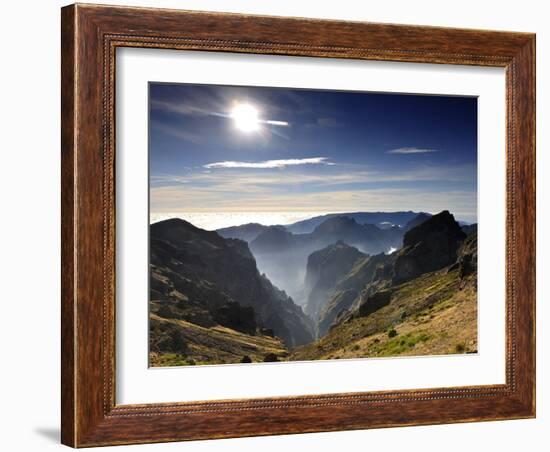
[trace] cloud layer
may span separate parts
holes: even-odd
[[[267,169],[284,168],[288,166],[309,165],[315,164],[328,165],[335,165],[332,163],[328,162],[326,157],[313,157],[315,158],[291,159],[269,160],[258,162],[249,162],[229,161],[215,162],[204,165],[204,168],[210,169],[217,168],[237,168],[260,169]]]
[[[434,149],[430,149],[411,147],[403,147],[405,148],[400,148],[387,151],[388,154],[421,154],[438,152],[438,150]]]

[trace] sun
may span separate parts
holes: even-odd
[[[242,131],[247,133],[255,131],[259,129],[260,125],[260,121],[258,115],[258,110],[250,104],[240,103],[235,106],[231,112],[231,117],[234,121],[237,128]]]

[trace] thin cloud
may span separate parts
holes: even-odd
[[[189,102],[183,103],[176,103],[168,101],[164,101],[156,99],[152,99],[150,103],[152,109],[160,110],[172,113],[183,115],[213,116],[228,119],[233,118],[230,112],[210,110],[196,106]],[[291,126],[288,121],[267,119],[266,119],[258,118],[256,122],[274,126],[285,127]],[[222,110],[227,109],[227,106],[224,107],[219,105],[217,109]]]
[[[270,171],[264,172],[262,168],[256,171],[250,168],[236,169],[229,171],[220,171],[216,169],[203,169],[199,172],[189,172],[181,175],[167,174],[151,175],[151,184],[156,186],[179,185],[183,184],[214,190],[242,192],[252,190],[266,189],[273,190],[286,190],[296,185],[304,186],[306,184],[313,189],[319,190],[324,187],[330,187],[334,189],[345,186],[378,183],[382,183],[386,186],[393,184],[436,181],[447,183],[463,183],[469,186],[475,186],[476,177],[475,166],[470,164],[451,166],[423,166],[402,171],[395,171],[390,174],[384,171],[370,170],[366,165],[356,169],[353,165],[336,165],[326,161],[324,165],[316,165],[312,167],[317,171],[300,171],[305,166],[295,166],[293,171]]]
[[[258,162],[249,162],[229,161],[215,162],[204,165],[204,168],[212,169],[213,168],[236,168],[259,169],[272,169],[283,168],[290,166],[319,164],[324,165],[335,165],[332,163],[328,162],[326,157],[317,157],[313,158],[293,159],[270,160]]]
[[[151,126],[157,130],[183,140],[197,144],[202,144],[207,140],[205,136],[200,134],[190,132],[183,129],[162,123],[158,121],[151,121]]]
[[[155,99],[151,99],[150,104],[151,108],[154,109],[184,115],[200,115],[207,116],[213,113],[205,109],[195,106],[188,102],[186,103],[177,103]]]
[[[434,149],[419,148],[413,147],[403,147],[405,148],[400,148],[387,151],[388,154],[421,154],[439,152],[438,150]]]

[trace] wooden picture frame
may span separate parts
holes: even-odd
[[[535,417],[535,38],[534,34],[288,18],[75,4],[62,8],[62,378],[62,443],[76,447],[374,428],[380,427],[526,418]],[[338,58],[503,67],[506,71],[506,195],[506,383],[501,385],[319,395],[309,396],[120,406],[115,403],[115,145],[114,122],[115,50],[119,47],[137,47]]]

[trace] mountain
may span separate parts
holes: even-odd
[[[403,240],[403,246],[397,254],[393,270],[392,278],[393,284],[407,281],[427,272],[433,271],[456,262],[457,252],[461,243],[466,237],[466,235],[454,218],[448,211],[443,211],[433,216],[405,233]]]
[[[361,212],[328,214],[314,217],[284,226],[288,231],[297,234],[306,234],[311,232],[322,223],[331,218],[336,217],[345,217],[353,219],[359,224],[372,224],[377,226],[382,229],[394,226],[404,227],[406,223],[418,215],[420,213],[409,211],[402,211],[398,212]]]
[[[305,234],[294,234],[285,229],[274,226],[267,228],[250,243],[250,248],[256,259],[260,271],[265,272],[273,283],[284,288],[298,304],[303,305],[307,302],[307,294],[304,290],[305,271],[310,254],[335,243],[341,241],[365,254],[377,254],[399,248],[402,242],[403,230],[398,227],[392,227],[388,229],[381,229],[371,224],[359,224],[352,218],[341,216],[332,216],[316,226],[312,232]]]
[[[312,341],[310,321],[299,307],[282,291],[278,289],[263,275],[258,272],[255,260],[245,242],[237,239],[225,239],[216,233],[200,229],[181,219],[172,219],[152,224],[150,228],[150,286],[151,314],[156,320],[152,326],[161,324],[168,329],[180,328],[180,333],[190,335],[190,331],[200,332],[198,328],[207,329],[215,328],[219,332],[225,328],[225,334],[235,340],[239,335],[280,337],[289,348]],[[151,349],[163,352],[155,338],[154,327],[151,331]],[[199,336],[194,339],[187,337],[188,346],[198,348]],[[271,348],[276,347],[271,340],[266,339]],[[170,351],[169,347],[163,350]]]
[[[239,239],[247,242],[251,242],[253,240],[261,233],[268,229],[270,227],[255,223],[250,223],[242,225],[228,227],[215,230],[219,235],[225,238],[230,238]],[[281,225],[280,228],[284,228]]]

